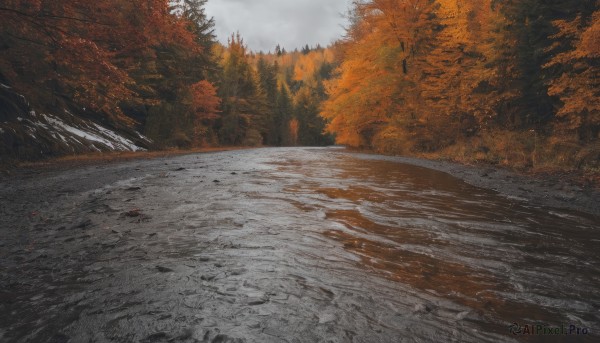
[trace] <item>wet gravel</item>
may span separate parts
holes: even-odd
[[[469,166],[447,161],[431,160],[409,157],[395,157],[357,153],[352,155],[358,158],[377,160],[382,160],[419,166],[447,173],[477,187],[489,189],[510,198],[549,207],[568,209],[600,216],[600,192],[597,187],[575,180],[568,175],[552,174],[543,174],[535,175],[518,173],[504,168],[496,168],[486,164]]]
[[[27,170],[0,181],[0,342],[524,342],[597,342],[600,319],[600,279],[599,218],[590,211],[559,210],[532,198],[518,197],[475,187],[445,173],[415,165],[407,160],[348,153],[338,148],[286,148],[234,151],[76,168],[71,170]],[[588,335],[537,336],[510,334],[511,323],[551,326],[572,325],[589,331]]]

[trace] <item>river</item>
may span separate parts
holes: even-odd
[[[600,218],[574,211],[542,207],[468,184],[445,173],[373,156],[350,153],[338,148],[283,148],[234,151],[83,167],[72,170],[37,171],[0,182],[0,342],[494,342],[597,342],[600,338]]]

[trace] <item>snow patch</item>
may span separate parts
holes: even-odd
[[[98,152],[101,152],[101,149],[97,148],[94,144],[91,144],[89,147],[94,150]]]
[[[58,133],[57,134],[62,141],[66,144],[68,145],[67,139],[62,135]]]
[[[94,123],[86,129],[74,127],[68,124],[56,117],[49,115],[42,115],[50,126],[57,130],[70,133],[76,141],[78,138],[87,140],[94,143],[99,143],[110,148],[110,149],[118,151],[136,151],[145,150],[135,145],[132,141],[131,141],[121,136],[115,132]],[[67,139],[57,132],[55,133],[68,145]],[[100,151],[93,143],[90,148]]]
[[[127,150],[135,151],[146,150],[137,146],[131,141],[121,136],[115,132],[99,125],[94,123],[95,128],[103,135],[108,137],[112,140],[118,144],[127,148]],[[144,137],[140,135],[142,138]]]
[[[1,83],[0,82],[0,87],[7,89],[10,89],[13,88],[5,84]]]
[[[22,122],[24,119],[20,117],[17,117],[17,120],[20,122]]]
[[[146,137],[141,134],[137,131],[134,132],[138,135],[138,137],[142,139],[148,140],[150,139]]]
[[[0,130],[0,134],[3,134],[5,132],[1,127]]]

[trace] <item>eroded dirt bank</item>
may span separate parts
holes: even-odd
[[[10,342],[328,342],[420,342],[593,341],[598,340],[600,268],[597,207],[592,205],[580,207],[588,213],[546,207],[542,199],[562,193],[544,192],[543,186],[508,180],[531,197],[507,193],[508,186],[494,183],[505,195],[473,186],[430,168],[447,171],[477,185],[477,179],[494,180],[498,172],[482,172],[433,162],[351,154],[339,149],[290,148],[235,151],[83,167],[68,170],[27,170],[0,181],[0,340]],[[508,331],[511,324],[573,325],[591,332],[587,336],[514,336]],[[563,189],[577,197],[587,190]]]

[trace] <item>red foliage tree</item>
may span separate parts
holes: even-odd
[[[121,101],[134,99],[137,95],[130,72],[138,66],[143,59],[152,59],[154,52],[150,47],[175,42],[191,51],[201,51],[200,47],[186,28],[186,22],[169,13],[169,0],[78,0],[56,1],[26,0],[6,0],[0,6],[0,48],[2,52],[0,59],[0,77],[31,99],[43,98],[41,102],[57,104],[73,99],[79,107],[100,113],[112,123],[129,125],[134,122],[124,115],[120,107]]]

